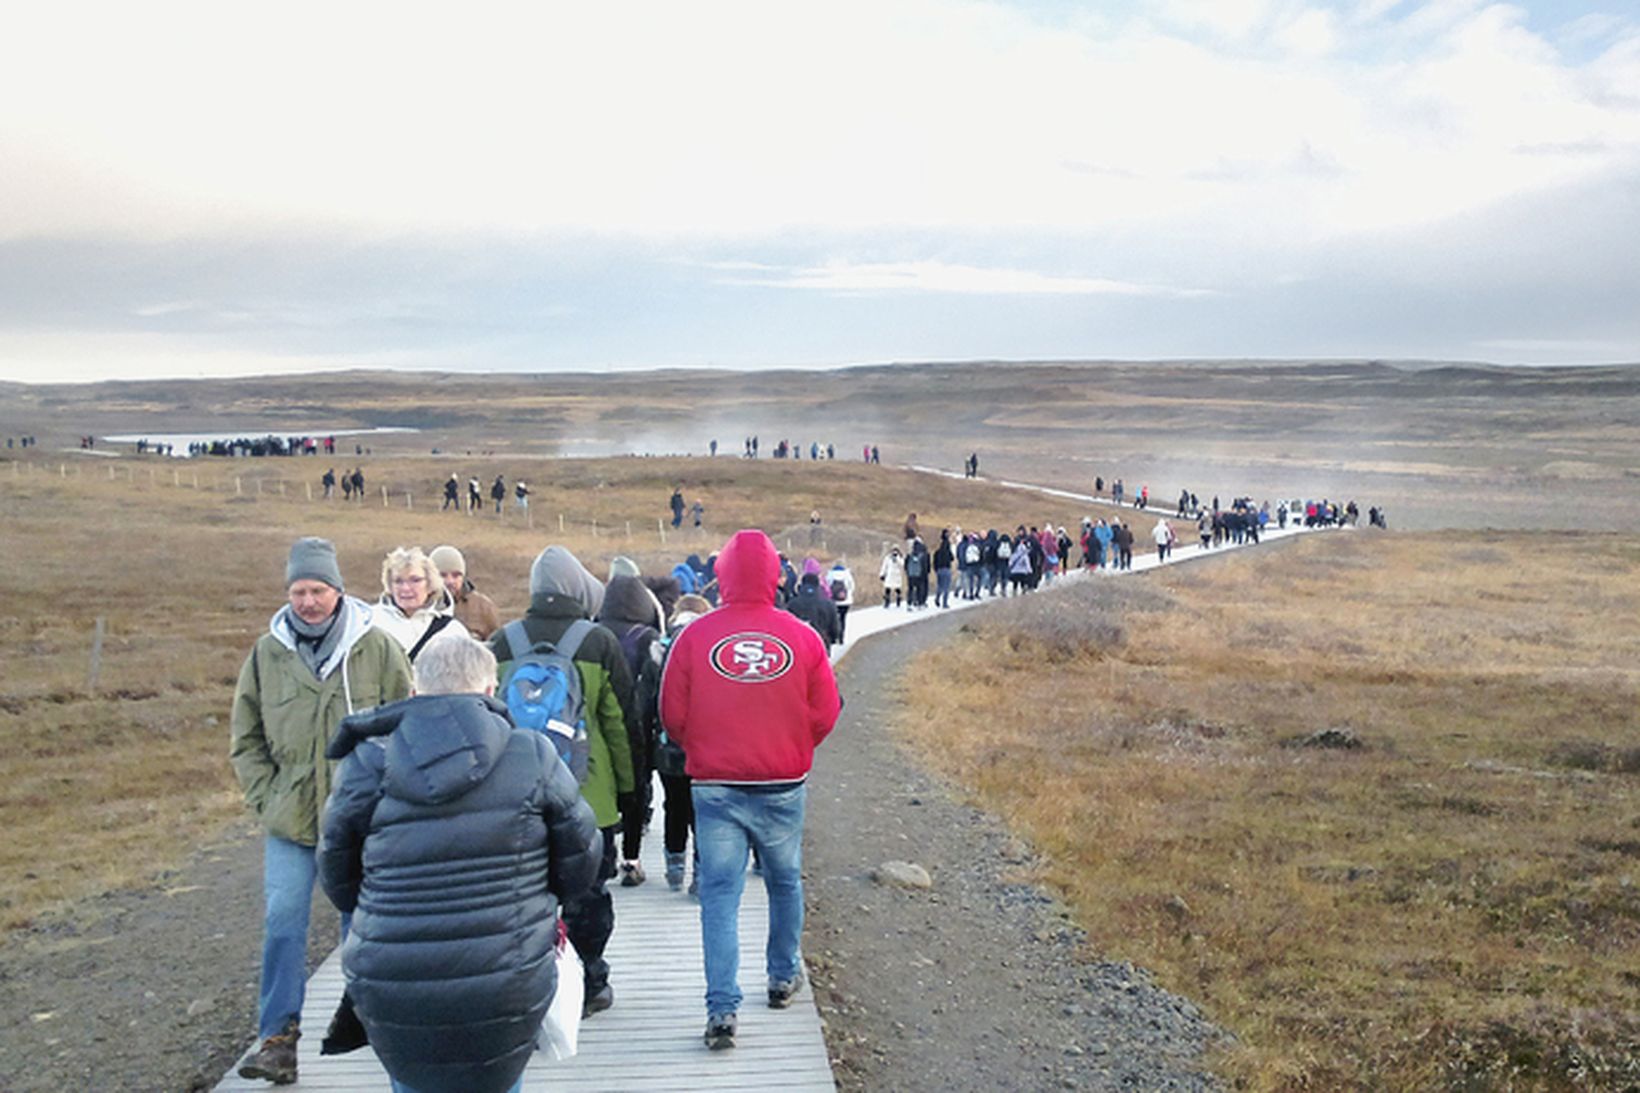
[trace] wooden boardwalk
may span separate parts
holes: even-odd
[[[616,905],[616,927],[606,953],[617,1000],[613,1008],[582,1022],[578,1056],[558,1063],[538,1053],[524,1075],[524,1091],[622,1091],[780,1089],[787,1091],[835,1091],[818,1015],[807,985],[786,1010],[767,1009],[763,951],[767,927],[767,901],[760,877],[749,874],[741,907],[741,983],[745,996],[735,1049],[710,1053],[701,1042],[705,1021],[704,980],[697,901],[666,889],[660,833],[660,796],[657,784],[655,819],[642,856],[649,881],[633,889],[610,882]],[[318,1046],[341,994],[343,982],[338,949],[310,979],[302,1020],[304,1035],[299,1044],[299,1082],[291,1090],[382,1091],[389,1088],[385,1072],[369,1049],[338,1057],[320,1057]],[[216,1087],[219,1093],[272,1090],[270,1083],[240,1079],[234,1071]]]

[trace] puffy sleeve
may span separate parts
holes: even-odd
[[[351,913],[356,907],[363,878],[363,848],[381,792],[385,753],[379,745],[365,742],[351,752],[340,764],[323,817],[317,859],[319,880],[328,898],[344,914]]]

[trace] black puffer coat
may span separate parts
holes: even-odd
[[[600,859],[601,841],[592,811],[546,737],[511,726],[503,705],[481,695],[418,696],[343,719],[326,754],[341,761],[324,817],[319,856],[320,882],[334,904],[354,916],[342,956],[349,992],[378,1056],[394,1078],[426,1093],[506,1091],[523,1073],[557,982],[554,960],[558,901],[590,886]]]

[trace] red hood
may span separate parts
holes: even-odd
[[[770,605],[774,604],[781,574],[778,552],[769,537],[760,530],[742,530],[731,537],[718,556],[715,569],[722,598],[726,603],[758,603]]]

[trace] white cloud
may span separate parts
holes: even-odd
[[[994,295],[1085,295],[1156,296],[1182,298],[1215,295],[1211,291],[1099,278],[1056,276],[1028,270],[980,267],[931,261],[910,262],[854,263],[840,262],[786,271],[783,275],[757,279],[724,279],[719,283],[827,291],[841,293],[928,292]]]
[[[1280,45],[1291,53],[1307,59],[1319,59],[1333,52],[1337,43],[1336,19],[1331,12],[1323,9],[1308,9],[1297,14],[1276,33],[1275,39]]]
[[[1245,233],[1276,240],[1420,223],[1640,157],[1640,107],[1617,94],[1634,61],[1617,49],[1586,70],[1570,67],[1507,8],[1465,0],[1433,0],[1396,19],[1397,6],[1371,1],[1351,13],[1353,40],[1366,20],[1384,57],[1351,56],[1330,10],[1274,0],[1170,0],[1106,24],[1048,25],[1014,9],[978,2],[843,0],[825,10],[730,0],[714,3],[563,7],[291,4],[277,11],[213,3],[98,8],[99,34],[89,36],[74,5],[22,8],[0,47],[0,238],[104,231],[143,236],[278,232],[292,224],[363,236],[474,230],[754,235],[800,228],[1100,228],[1184,223],[1231,244]],[[1513,162],[1512,148],[1597,139],[1611,152]],[[1333,177],[1281,177],[1304,148],[1343,169]],[[1261,167],[1236,186],[1223,164]]]

